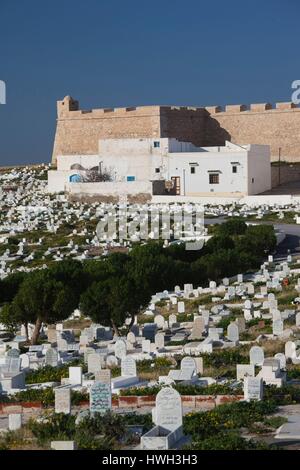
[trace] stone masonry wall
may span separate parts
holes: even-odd
[[[205,108],[211,114],[207,121],[206,134],[206,145],[223,145],[226,139],[238,144],[266,144],[271,146],[271,161],[278,161],[279,149],[281,147],[281,159],[290,162],[300,161],[300,108],[295,107],[292,103],[277,103],[274,109],[271,104],[252,104],[249,110],[245,105],[227,106],[223,112],[220,107]]]
[[[207,146],[224,145],[226,140],[239,144],[265,144],[271,146],[271,161],[278,161],[279,149],[281,147],[281,159],[290,162],[300,161],[300,109],[292,103],[277,103],[275,108],[269,103],[257,104],[252,104],[249,108],[245,105],[234,105],[226,106],[224,111],[219,106],[202,108],[159,106],[151,106],[124,108],[81,110],[77,101],[68,96],[57,102],[57,126],[52,160],[55,165],[57,155],[88,154],[97,154],[100,138],[127,138],[172,137],[185,141],[189,141],[198,146]]]
[[[205,118],[208,114],[203,108],[178,108],[153,106],[130,108],[97,109],[86,111],[80,110],[78,102],[68,96],[57,103],[57,125],[52,160],[55,165],[57,155],[88,154],[98,154],[99,138],[121,138],[174,137],[184,141],[190,141],[197,145],[203,145],[205,134]]]

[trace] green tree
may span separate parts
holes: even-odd
[[[26,318],[28,322],[34,322],[35,326],[31,340],[31,344],[36,344],[39,338],[40,330],[43,322],[48,323],[53,323],[57,321],[61,321],[69,317],[73,310],[73,303],[72,298],[74,293],[70,287],[66,286],[61,282],[54,279],[50,270],[39,270],[31,273],[27,276],[21,285],[9,308],[15,322]]]

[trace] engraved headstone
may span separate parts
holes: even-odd
[[[257,346],[252,346],[249,353],[250,355],[250,364],[257,365],[263,365],[264,359],[264,351],[261,347]]]
[[[71,389],[67,387],[58,387],[54,389],[55,397],[55,412],[58,413],[70,414],[71,412]]]
[[[111,410],[111,387],[108,383],[100,382],[95,382],[90,389],[90,411],[93,415],[93,413],[99,413],[103,414],[107,411]]]
[[[137,372],[136,363],[135,359],[129,356],[127,356],[121,360],[121,376],[124,377],[135,377],[137,376]]]

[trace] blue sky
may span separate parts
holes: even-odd
[[[80,101],[81,108],[89,108],[157,104],[192,105],[197,106],[263,102],[290,101],[292,80],[300,79],[299,61],[300,7],[298,0],[206,0],[138,0],[47,0],[0,0],[0,80],[5,80],[7,87],[7,105],[0,105],[0,165],[50,161],[54,137],[56,113],[56,101],[69,94]]]

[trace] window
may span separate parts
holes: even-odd
[[[219,174],[217,173],[210,173],[209,176],[209,184],[219,184]]]
[[[160,146],[160,142],[158,141],[154,141],[154,148],[159,148]]]
[[[155,173],[160,173],[160,168],[155,168]]]
[[[127,176],[127,182],[130,182],[135,181],[135,176]]]
[[[252,178],[252,183],[254,183],[254,178]]]
[[[234,165],[232,167],[232,173],[237,173],[237,167],[238,166]]]
[[[196,167],[195,166],[191,166],[190,168],[190,172],[191,174],[195,174],[196,172]]]

